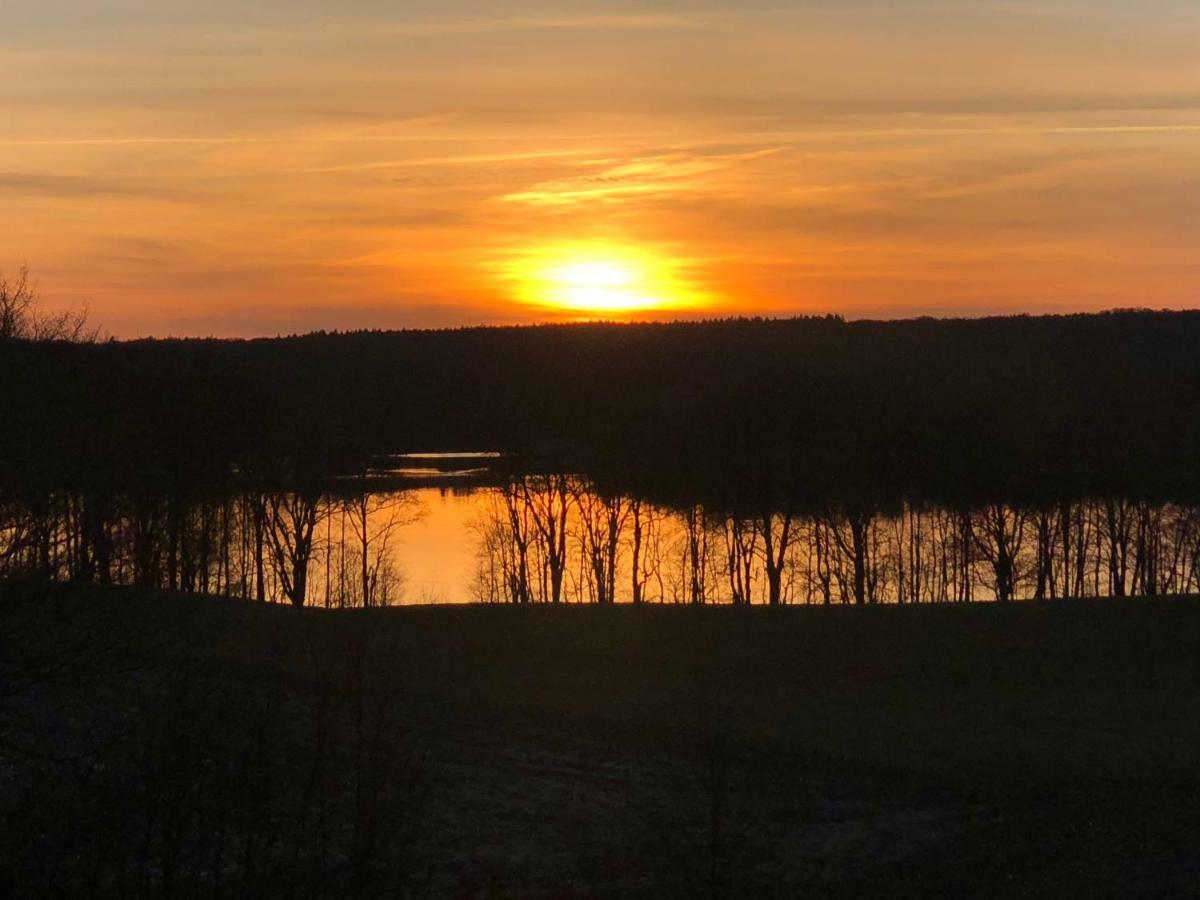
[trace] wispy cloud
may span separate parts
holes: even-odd
[[[383,24],[380,29],[383,34],[417,36],[447,34],[469,34],[513,31],[612,30],[651,30],[695,27],[699,21],[694,15],[668,14],[577,14],[573,15],[539,16],[485,17],[436,20]]]
[[[484,164],[579,158],[591,155],[594,151],[585,149],[554,150],[486,154],[472,154],[406,158],[339,165],[312,167],[303,170],[311,172],[345,172],[368,171],[447,166],[470,166]]]
[[[265,134],[246,133],[236,134],[212,134],[172,135],[158,134],[104,135],[61,137],[0,139],[0,148],[75,147],[182,145],[290,145],[370,144],[407,143],[430,140],[430,134],[415,129],[425,126],[445,123],[455,118],[451,113],[397,120],[390,123],[390,128],[410,128],[415,130],[406,132],[355,132],[342,129],[329,129],[317,132],[296,131]]]
[[[763,131],[741,131],[735,136],[740,140],[766,140],[792,142],[885,138],[1029,135],[1178,134],[1200,133],[1200,124],[1122,124],[1087,126],[1021,125],[1000,125],[956,127],[868,128],[841,129],[837,128],[786,129]],[[0,148],[12,148],[165,145],[304,145],[416,143],[437,140],[448,141],[452,138],[418,133],[398,134],[330,133],[326,134],[216,135],[170,136],[156,135],[0,139]],[[570,149],[517,153],[422,157],[356,165],[322,167],[325,171],[436,165],[449,165],[587,156],[595,154],[595,149]],[[619,172],[622,166],[615,167],[613,171],[591,176],[581,176],[576,180],[615,178],[646,174],[654,168],[653,159],[633,161],[630,166],[645,166],[644,171]],[[494,143],[504,139],[504,135],[459,135],[451,139],[458,143]],[[709,141],[688,142],[691,147],[727,145],[731,137],[723,136]],[[712,157],[707,159],[748,159],[763,153],[778,152],[779,147],[744,156]],[[662,162],[657,170],[668,174],[675,163]],[[698,162],[694,164],[706,171],[719,167]],[[610,137],[637,137],[639,132],[628,135],[614,135]]]
[[[132,196],[161,199],[177,199],[180,195],[179,190],[169,189],[159,180],[144,180],[107,176],[53,174],[30,172],[0,172],[0,194],[27,194],[35,196],[78,199],[92,197],[119,196]]]
[[[779,152],[779,148],[767,148],[742,153],[699,156],[677,154],[637,158],[603,168],[599,171],[539,183],[528,189],[503,195],[501,201],[539,206],[560,206],[597,201],[616,202],[636,196],[661,195],[712,187],[711,176],[720,170]]]

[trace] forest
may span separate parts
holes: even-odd
[[[414,512],[403,483],[379,479],[371,461],[395,451],[485,449],[501,453],[486,483],[485,515],[474,526],[479,571],[464,602],[911,603],[1193,593],[1200,585],[1200,420],[1200,314],[1130,311],[1058,317],[848,322],[833,317],[650,325],[587,325],[311,335],[267,340],[95,341],[75,322],[0,340],[0,369],[11,388],[0,396],[0,573],[224,594],[303,605],[370,606],[396,602],[400,577],[387,554],[396,531]]]
[[[168,340],[90,342],[9,340],[0,342],[0,420],[0,482],[6,486],[199,490],[240,479],[279,487],[360,470],[369,455],[412,450],[497,449],[516,456],[527,471],[585,473],[606,488],[681,506],[693,503],[732,509],[741,503],[785,503],[1020,500],[1118,494],[1183,502],[1196,495],[1200,431],[1200,312],[1116,312],[1096,315],[879,322],[816,318],[665,324],[588,324],[538,327],[332,334],[250,341]]]

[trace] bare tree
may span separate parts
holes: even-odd
[[[1110,595],[1123,598],[1127,592],[1129,560],[1134,528],[1134,504],[1124,499],[1110,499],[1104,501],[1102,506],[1105,542],[1107,551],[1106,556]]]
[[[850,565],[849,581],[855,605],[862,605],[868,602],[875,602],[872,543],[875,513],[860,510],[839,515],[832,512],[828,514],[828,531],[841,555]]]
[[[419,502],[410,493],[372,494],[365,481],[360,492],[342,500],[342,515],[348,519],[355,539],[360,592],[359,601],[364,608],[378,605],[389,593],[387,581],[390,544],[397,530],[418,520],[420,516]]]
[[[29,281],[28,269],[22,268],[15,279],[0,277],[0,339],[10,339],[25,338],[29,336],[34,308],[35,297]]]
[[[268,497],[268,523],[267,534],[271,543],[272,561],[284,594],[293,605],[302,606],[307,602],[308,570],[314,547],[314,534],[320,515],[320,497],[314,494],[298,491],[290,494],[273,494]]]
[[[1035,540],[1036,542],[1034,599],[1054,599],[1059,591],[1056,579],[1055,553],[1060,539],[1061,520],[1052,509],[1039,508],[1034,515]]]
[[[524,502],[529,512],[543,552],[544,573],[549,575],[548,590],[543,590],[543,599],[558,604],[562,598],[563,581],[567,563],[567,526],[571,495],[567,476],[560,475],[530,476],[521,481]]]
[[[1030,512],[1020,508],[1012,508],[1002,503],[990,503],[977,513],[973,530],[974,544],[982,556],[991,566],[996,601],[1007,602],[1014,599],[1021,574],[1019,567],[1020,556],[1026,537],[1026,522]]]
[[[14,278],[10,279],[0,275],[0,340],[11,339],[82,342],[96,341],[99,333],[97,328],[89,325],[87,309],[52,312],[39,309],[37,295],[29,276],[28,269],[23,267]]]
[[[513,480],[489,495],[489,500],[479,518],[472,526],[479,538],[476,586],[480,598],[487,601],[523,604],[533,601],[530,573],[530,564],[532,545],[535,539],[528,508],[519,481]]]
[[[791,544],[794,536],[793,511],[789,508],[780,514],[774,514],[767,510],[756,521],[757,530],[762,539],[762,553],[767,581],[768,597],[768,604],[774,606],[782,602],[782,578]]]
[[[732,515],[724,521],[724,533],[726,556],[726,571],[729,581],[732,603],[736,605],[749,605],[752,601],[752,596],[754,577],[754,562],[758,547],[758,532],[751,521]],[[779,602],[777,593],[774,602]]]
[[[651,599],[652,586],[657,588],[654,596],[659,603],[666,599],[666,584],[664,576],[665,527],[670,521],[670,517],[656,506],[635,499],[632,503],[633,535],[631,568],[632,574],[632,600],[637,604]]]
[[[502,543],[505,580],[510,601],[522,604],[532,602],[529,559],[532,536],[532,527],[529,522],[529,505],[523,501],[523,492],[516,482],[505,486],[502,494],[504,515],[501,533],[505,539]]]
[[[581,544],[589,566],[588,580],[591,584],[595,601],[599,603],[615,603],[616,581],[621,539],[630,510],[630,502],[620,495],[602,496],[585,482],[579,481],[571,492],[579,515]]]
[[[702,505],[693,505],[680,514],[684,527],[684,547],[683,560],[687,602],[697,605],[703,605],[709,601],[709,520]]]
[[[640,604],[644,598],[645,577],[642,571],[644,555],[643,547],[645,540],[646,523],[643,517],[643,502],[639,499],[635,498],[630,501],[630,513],[632,525],[631,552],[631,601],[635,604]]]

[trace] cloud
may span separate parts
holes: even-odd
[[[312,172],[354,172],[449,166],[473,166],[481,164],[519,162],[576,158],[590,155],[591,151],[581,148],[515,152],[488,154],[473,154],[407,158],[316,167],[304,170]]]
[[[64,198],[82,198],[112,196],[127,196],[150,197],[158,199],[182,199],[184,193],[174,188],[169,189],[157,180],[145,180],[93,175],[71,175],[28,172],[0,172],[0,193],[25,194],[43,197]]]
[[[536,206],[565,206],[582,203],[615,202],[636,197],[658,196],[680,192],[712,189],[713,184],[707,177],[725,169],[780,152],[778,148],[766,148],[736,154],[706,155],[675,154],[635,158],[624,162],[606,166],[599,171],[539,183],[525,190],[502,195],[499,200]]]

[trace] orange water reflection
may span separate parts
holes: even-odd
[[[403,587],[400,600],[405,603],[449,603],[473,600],[472,584],[477,555],[471,529],[487,499],[485,492],[455,492],[425,487],[414,492],[419,503],[421,517],[418,522],[403,529],[396,544],[395,559]]]

